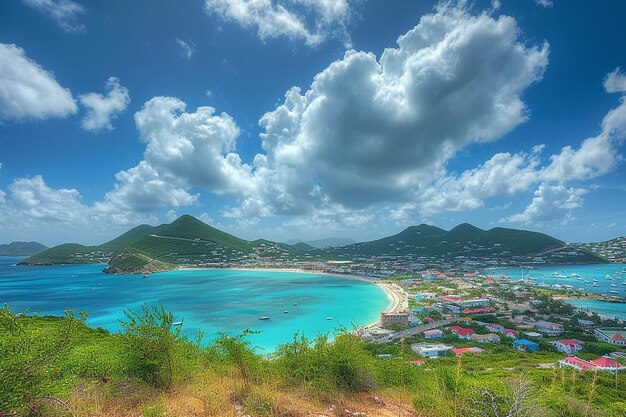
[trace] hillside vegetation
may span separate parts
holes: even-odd
[[[506,259],[516,256],[532,257],[554,252],[552,260],[556,263],[603,263],[605,259],[584,248],[574,248],[557,239],[541,233],[514,229],[498,228],[483,230],[466,223],[457,226],[449,231],[433,226],[426,225],[412,226],[395,235],[369,242],[317,249],[303,243],[292,246],[261,239],[253,241],[247,241],[217,229],[189,215],[184,215],[171,223],[158,226],[140,225],[110,241],[98,246],[83,246],[75,243],[56,246],[31,257],[21,262],[28,265],[47,264],[108,263],[107,272],[116,273],[144,273],[166,270],[181,266],[225,266],[253,260],[258,263],[272,264],[310,260],[353,259],[368,256],[409,256],[414,258],[422,256],[437,257],[447,260],[457,257],[489,257],[493,259]]]
[[[15,314],[6,307],[0,310],[0,398],[0,413],[5,416],[205,416],[345,417],[350,416],[429,416],[434,417],[499,416],[572,416],[623,416],[626,409],[626,374],[578,373],[570,369],[548,368],[540,364],[553,363],[562,355],[548,352],[529,354],[501,348],[477,357],[439,358],[418,366],[408,363],[416,358],[407,345],[374,345],[363,342],[354,334],[340,331],[332,343],[326,334],[311,340],[295,334],[293,341],[280,347],[271,357],[259,356],[246,340],[246,333],[232,337],[223,335],[210,344],[203,344],[201,337],[193,340],[181,336],[179,326],[173,326],[171,314],[162,306],[145,306],[139,311],[126,311],[122,334],[114,334],[84,326],[85,316],[67,312],[65,317],[40,317]],[[391,358],[377,358],[378,353],[391,353]]]

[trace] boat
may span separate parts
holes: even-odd
[[[614,294],[619,294],[619,292],[615,290],[610,290],[609,293]]]
[[[143,279],[145,279],[149,278],[149,275],[143,275]]]
[[[616,284],[611,284],[610,287],[616,287]]]
[[[595,284],[594,282],[593,287],[600,287],[600,285],[596,283]]]
[[[289,313],[288,310],[285,310],[284,313],[285,314]]]
[[[556,271],[554,272],[548,277],[553,278],[565,278],[567,277],[563,275]]]
[[[330,316],[326,318],[326,320],[330,320],[334,319]]]
[[[259,317],[259,320],[269,320],[269,317],[267,316],[263,316]]]
[[[581,276],[577,273],[575,272],[569,275],[567,276],[569,277],[573,277],[578,278]]]
[[[298,303],[293,303],[293,306],[298,306]]]
[[[172,325],[175,326],[181,326],[183,323],[183,321],[176,321],[178,322],[173,322]]]

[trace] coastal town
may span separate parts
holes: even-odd
[[[626,325],[624,321],[578,310],[563,301],[563,292],[549,288],[545,289],[530,286],[523,282],[516,282],[505,276],[494,276],[478,273],[452,276],[432,271],[428,271],[413,277],[390,280],[376,280],[391,300],[391,307],[381,314],[378,323],[361,330],[359,334],[365,340],[384,345],[407,344],[419,359],[411,361],[414,365],[424,365],[425,361],[446,356],[479,355],[487,351],[533,354],[537,352],[554,352],[562,356],[558,361],[540,364],[546,368],[569,367],[579,371],[593,370],[615,372],[626,371]],[[394,355],[382,353],[380,357],[391,357]]]

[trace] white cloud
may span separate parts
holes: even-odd
[[[605,79],[604,86],[607,92],[612,93],[622,92],[626,92],[626,76],[621,72],[620,68],[616,68],[613,72],[609,73]]]
[[[529,206],[521,213],[515,214],[504,220],[510,222],[520,222],[528,224],[553,220],[562,219],[566,221],[571,218],[571,210],[582,206],[583,202],[583,196],[587,190],[580,188],[567,188],[562,185],[550,185],[541,183],[535,192],[535,196]]]
[[[22,0],[26,5],[39,11],[55,22],[61,29],[67,33],[74,33],[84,31],[85,27],[79,21],[80,16],[85,13],[84,7],[80,4],[71,0]]]
[[[345,42],[349,43],[346,26],[350,18],[351,12],[348,0],[277,0],[205,0],[205,9],[207,13],[214,14],[227,21],[234,21],[245,27],[256,29],[258,36],[263,40],[284,36],[296,40],[302,40],[308,45],[317,45],[330,36],[342,36]]]
[[[2,205],[6,204],[6,193],[4,191],[0,190],[0,205]]]
[[[76,113],[77,107],[70,91],[58,84],[53,74],[44,69],[34,61],[27,57],[23,49],[13,44],[6,44],[0,43],[0,120],[46,119],[50,117],[63,117]]]
[[[230,116],[225,113],[215,115],[215,109],[208,107],[200,107],[193,113],[185,113],[186,104],[177,99],[169,97],[155,97],[146,103],[141,111],[135,113],[135,121],[141,137],[147,144],[143,159],[136,167],[120,172],[116,175],[118,182],[113,190],[107,194],[103,206],[118,207],[128,210],[148,211],[167,206],[184,206],[193,204],[198,196],[190,194],[186,189],[194,186],[203,187],[219,194],[239,196],[252,188],[250,167],[242,163],[239,155],[234,152],[236,138],[239,134],[239,129]]]
[[[553,7],[553,1],[551,0],[535,0],[536,4],[545,7]]]
[[[190,60],[195,51],[195,45],[191,42],[187,42],[178,38],[176,38],[176,42],[181,48],[183,53],[183,57],[187,60]]]
[[[539,80],[547,63],[548,47],[530,48],[520,43],[515,20],[505,16],[495,19],[486,14],[472,16],[463,8],[440,6],[435,13],[423,16],[416,27],[398,39],[398,49],[386,49],[379,61],[370,53],[351,51],[316,76],[309,90],[302,94],[297,87],[286,92],[284,104],[261,118],[263,148],[266,152],[255,159],[256,176],[264,179],[263,206],[271,206],[276,213],[300,214],[329,201],[350,208],[360,208],[386,201],[401,201],[410,199],[414,190],[443,174],[445,163],[460,149],[473,143],[496,140],[527,119],[527,112],[519,96],[531,84]]]
[[[115,118],[126,109],[130,102],[130,98],[128,89],[120,85],[118,77],[110,77],[106,84],[106,88],[109,92],[104,96],[98,93],[91,93],[78,96],[82,105],[87,108],[87,113],[81,123],[83,129],[91,131],[96,131],[104,129],[113,130],[111,120]]]

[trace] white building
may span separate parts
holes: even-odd
[[[443,356],[453,348],[450,346],[439,344],[417,343],[411,345],[411,349],[416,353],[421,356],[429,358]]]

